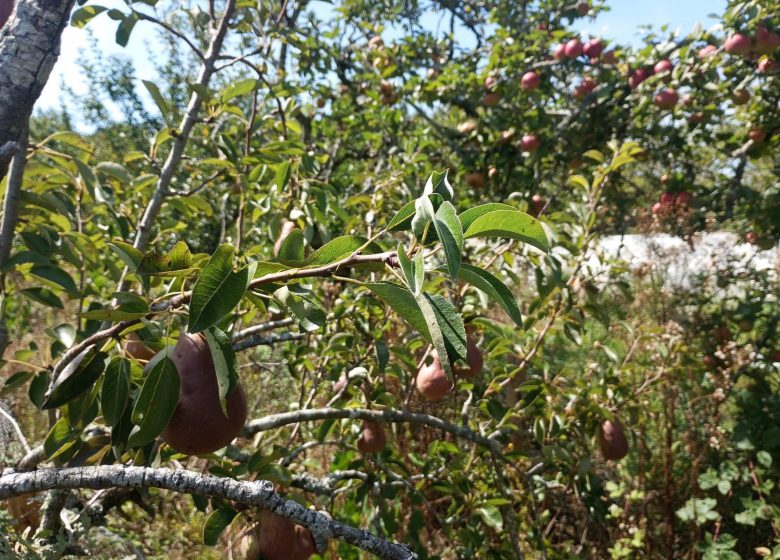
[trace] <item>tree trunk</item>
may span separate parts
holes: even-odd
[[[16,8],[10,19],[0,31],[0,180],[6,175],[9,163],[14,150],[6,146],[14,147],[32,112],[33,107],[41,92],[59,55],[61,34],[69,19],[74,0],[18,0]]]

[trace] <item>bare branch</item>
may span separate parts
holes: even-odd
[[[292,340],[298,340],[303,338],[307,335],[304,333],[299,333],[288,332],[280,334],[275,334],[267,336],[254,335],[238,342],[232,344],[234,351],[241,351],[260,346],[271,346],[277,343]]]
[[[271,330],[292,325],[294,321],[291,317],[279,320],[266,322],[251,326],[238,332],[233,335],[232,340],[234,343],[254,335]]]
[[[19,207],[24,171],[27,161],[27,125],[25,125],[16,144],[7,184],[3,205],[3,211],[0,226],[0,269],[4,268],[10,254],[18,218]]]
[[[498,450],[498,441],[480,435],[467,427],[449,423],[437,417],[424,414],[395,410],[343,409],[329,408],[322,408],[280,413],[249,421],[245,426],[244,435],[250,435],[292,424],[329,419],[342,419],[365,420],[386,423],[409,423],[423,425],[442,430],[485,447],[493,452]]]
[[[310,530],[318,551],[324,551],[330,538],[334,538],[353,545],[386,560],[415,560],[419,557],[403,545],[384,540],[365,530],[351,527],[335,521],[326,515],[309,509],[294,501],[285,499],[274,491],[274,484],[269,481],[240,481],[228,478],[212,476],[186,470],[111,465],[107,466],[53,469],[43,469],[23,474],[6,468],[0,477],[0,500],[25,493],[61,489],[72,489],[143,488],[152,487],[178,492],[225,499],[238,503],[268,510],[286,518]]]
[[[202,61],[206,60],[204,53],[184,34],[177,30],[167,23],[143,12],[137,11],[132,12],[139,17],[139,18],[156,24],[163,28],[170,33],[184,41],[190,48]]]

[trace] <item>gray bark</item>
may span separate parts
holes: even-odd
[[[244,435],[252,435],[256,433],[302,422],[329,419],[342,419],[365,420],[384,423],[408,423],[424,425],[451,433],[459,437],[481,445],[492,451],[498,451],[499,441],[479,435],[465,426],[454,425],[434,416],[423,414],[389,409],[383,410],[323,408],[288,412],[268,416],[247,422],[244,429]]]
[[[0,269],[4,268],[11,252],[13,240],[18,219],[19,206],[24,172],[27,160],[27,128],[25,124],[16,144],[16,148],[7,182],[5,195],[3,201],[2,218],[0,224]]]
[[[17,143],[32,112],[34,104],[40,95],[54,65],[59,55],[61,34],[68,20],[75,0],[20,0],[11,18],[0,31],[0,147]],[[11,155],[7,150],[0,150],[3,154],[0,158],[0,180],[6,175]]]
[[[319,551],[324,551],[329,539],[334,538],[353,545],[386,560],[416,560],[418,556],[402,545],[384,540],[367,531],[347,526],[335,521],[325,514],[311,510],[294,501],[285,499],[274,491],[274,484],[269,481],[240,481],[224,477],[217,477],[186,470],[111,465],[107,466],[53,469],[44,469],[23,473],[5,469],[0,477],[0,500],[25,493],[61,489],[72,489],[141,488],[154,487],[184,493],[220,498],[246,505],[269,510],[309,529]]]

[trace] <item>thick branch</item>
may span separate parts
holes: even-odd
[[[335,538],[356,546],[385,560],[416,560],[418,556],[402,545],[384,540],[367,531],[344,525],[323,514],[309,509],[294,501],[285,499],[275,492],[273,483],[269,481],[243,481],[201,474],[196,472],[163,468],[131,467],[120,465],[55,469],[43,469],[27,473],[19,473],[9,469],[4,470],[0,479],[0,500],[25,493],[59,489],[75,489],[138,488],[153,487],[178,492],[225,499],[238,503],[265,509],[287,518],[310,530],[319,551],[324,550],[330,538]]]
[[[0,269],[4,268],[11,252],[13,240],[18,219],[18,215],[24,171],[27,160],[27,126],[25,125],[16,144],[16,149],[14,154],[8,179],[3,204],[2,220],[0,224]]]
[[[35,103],[43,89],[59,54],[61,33],[68,22],[74,0],[27,0],[17,3],[13,16],[0,31],[0,147],[19,140],[31,114]],[[0,159],[0,180],[6,175],[11,154],[7,153]]]
[[[437,417],[424,414],[395,410],[344,409],[328,408],[287,412],[268,416],[247,422],[244,429],[244,435],[250,435],[296,423],[329,419],[343,419],[364,420],[387,423],[409,423],[423,425],[442,430],[485,447],[492,451],[498,450],[498,441],[480,435],[468,428],[449,423]]]

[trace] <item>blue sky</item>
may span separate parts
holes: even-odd
[[[687,33],[698,22],[709,28],[717,22],[707,17],[711,13],[723,13],[727,0],[610,0],[612,11],[601,15],[595,20],[581,20],[577,27],[583,34],[597,35],[623,43],[637,42],[637,27],[648,23],[656,27],[666,24],[673,30],[679,28],[682,33]],[[106,54],[121,53],[131,57],[136,66],[139,80],[153,80],[155,76],[153,61],[156,49],[156,30],[152,24],[141,22],[137,25],[126,48],[118,47],[113,39],[117,23],[108,19],[104,13],[87,26],[96,39],[98,47]],[[56,108],[62,105],[62,84],[66,83],[79,94],[87,93],[79,72],[77,62],[82,52],[90,48],[87,31],[83,29],[67,28],[63,36],[61,56],[49,81],[37,105],[38,108]],[[112,9],[126,7],[122,0],[106,0],[99,3]]]

